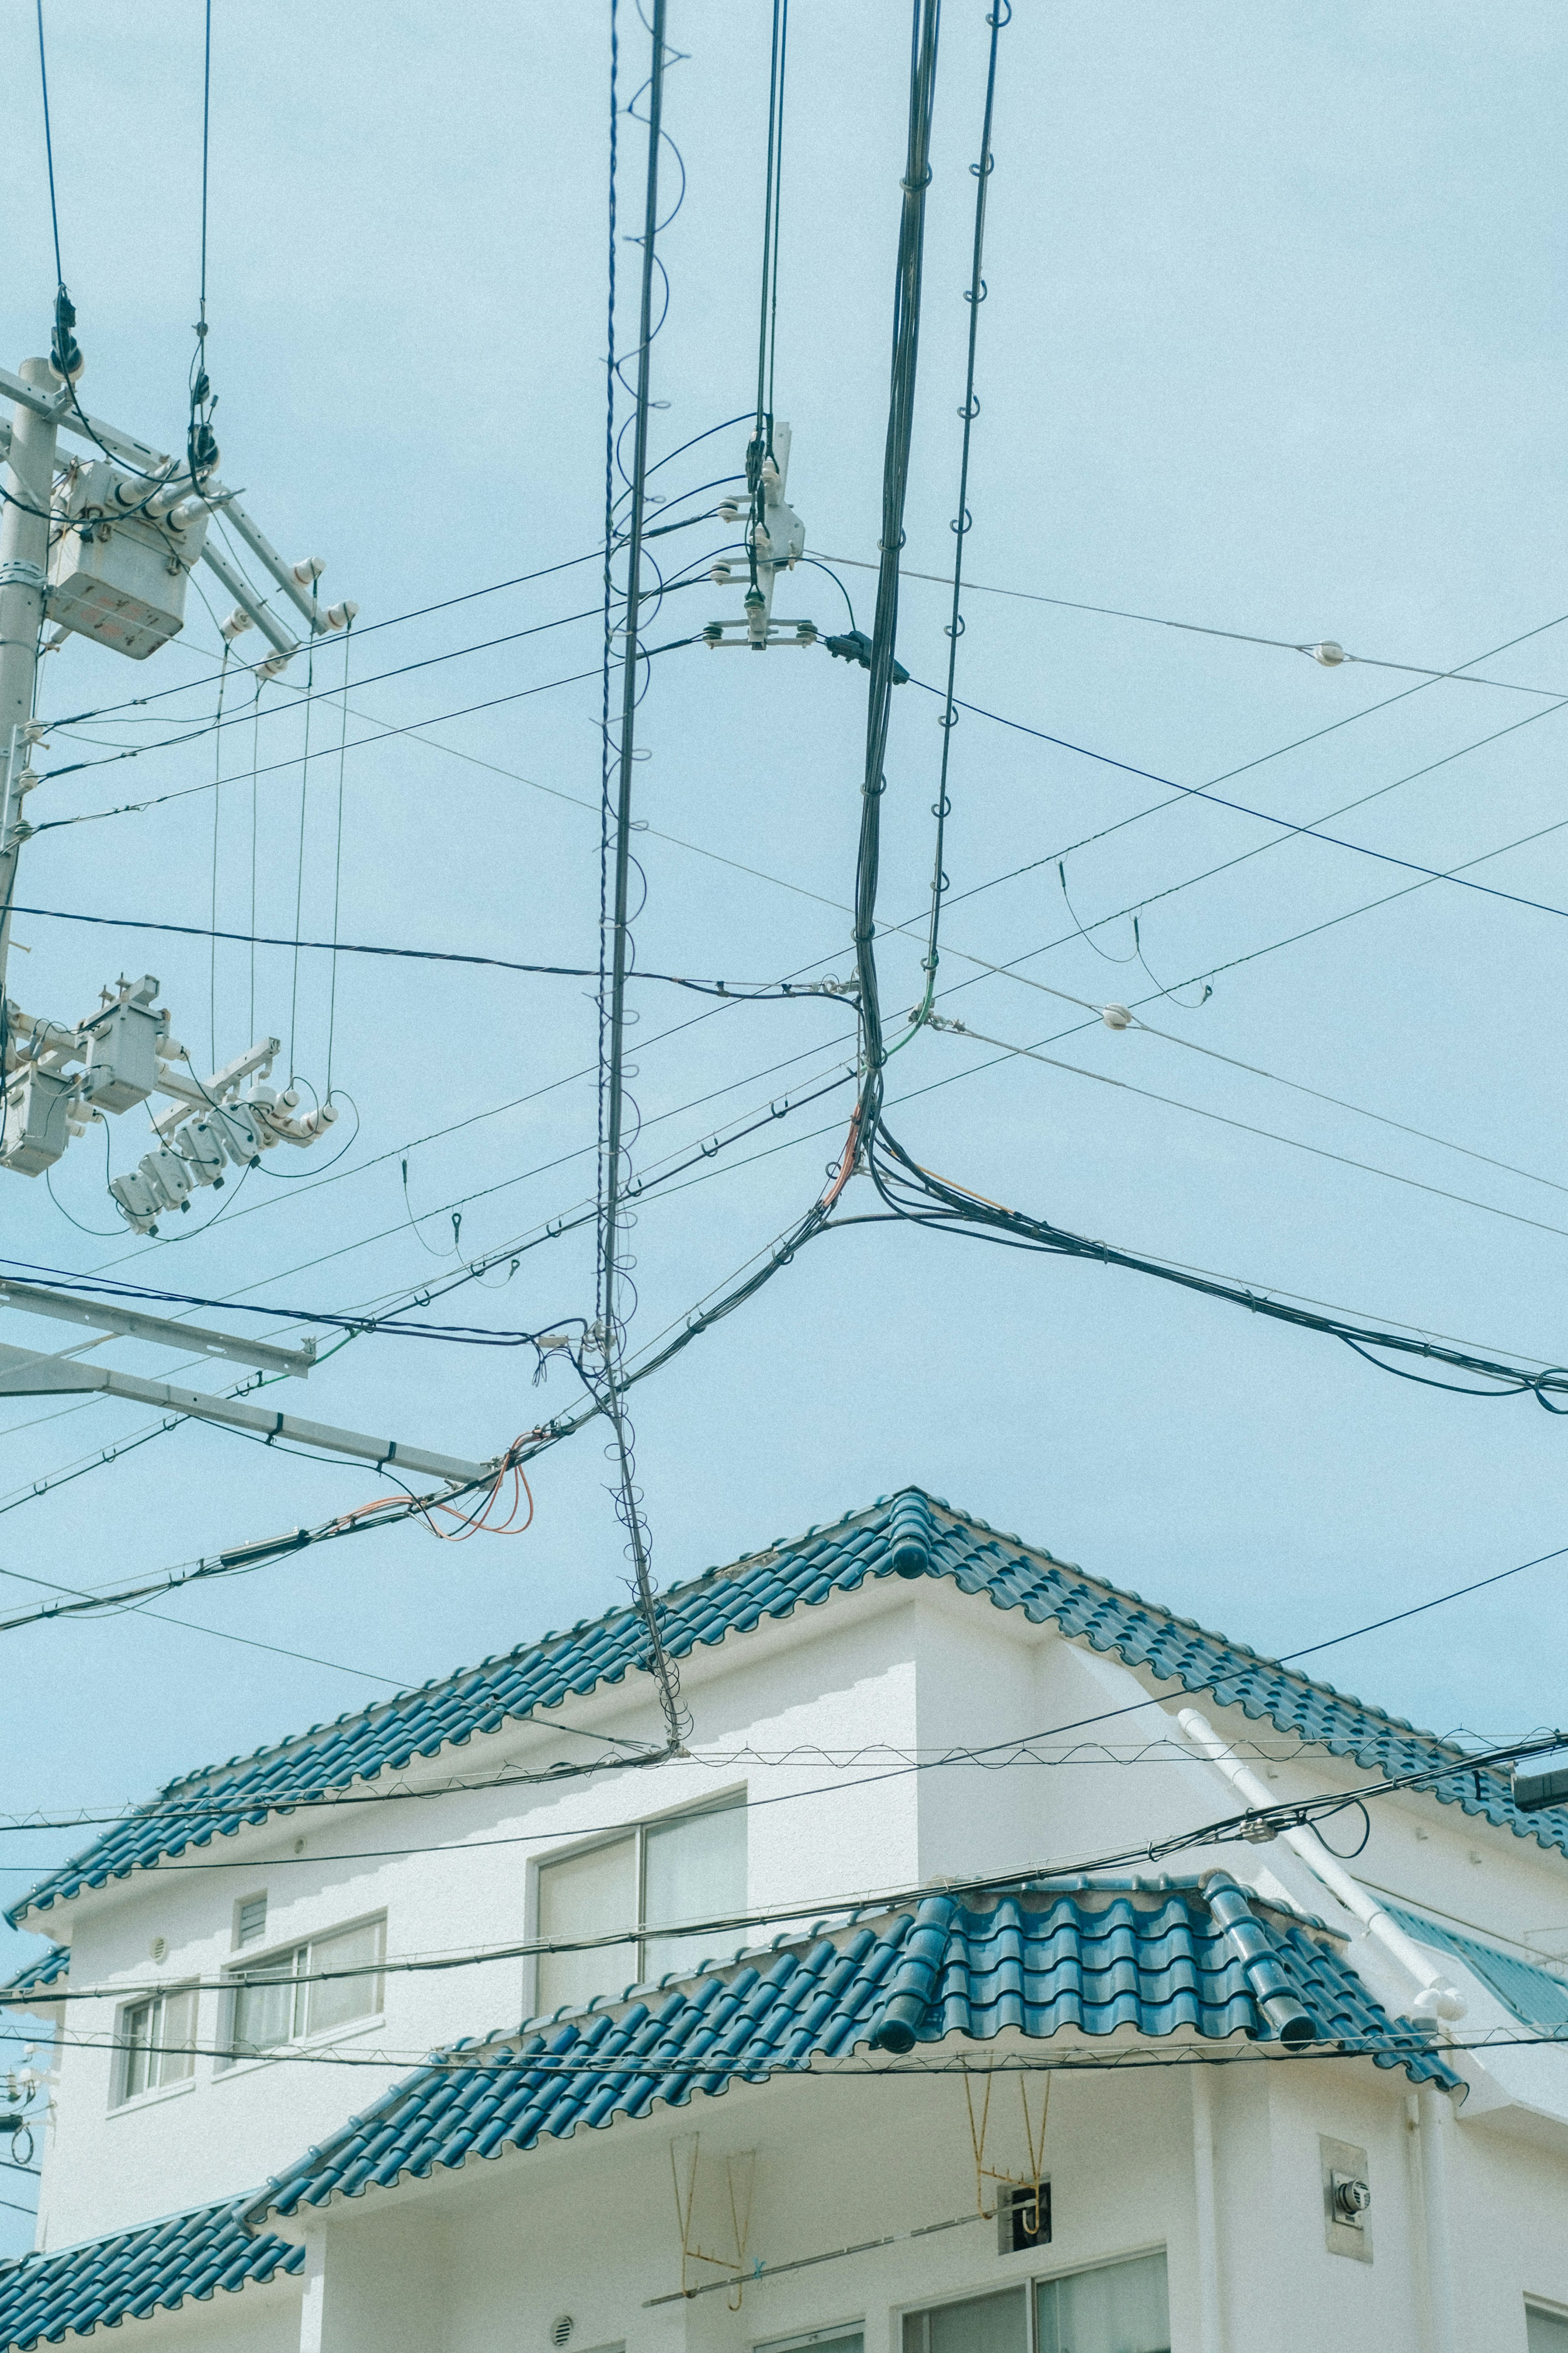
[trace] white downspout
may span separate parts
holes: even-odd
[[[1468,2006],[1463,1996],[1447,1981],[1426,1953],[1361,1887],[1310,1829],[1298,1824],[1279,1833],[1346,1910],[1358,1919],[1422,1989],[1409,2006],[1410,2014],[1452,2021],[1464,2017]],[[1176,1721],[1190,1743],[1225,1773],[1248,1808],[1274,1809],[1280,1801],[1220,1739],[1205,1717],[1190,1707],[1180,1711]]]
[[[1191,2068],[1198,2304],[1197,2353],[1223,2353],[1212,2087],[1207,2069],[1199,2063]]]
[[[1423,2084],[1419,2091],[1419,2131],[1427,2263],[1429,2325],[1432,2353],[1458,2353],[1450,2216],[1449,2156],[1452,2111],[1447,2094],[1432,2084]]]

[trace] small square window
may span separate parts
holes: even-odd
[[[236,1918],[235,1945],[241,1947],[261,1941],[267,1933],[268,1900],[264,1894],[243,1901],[237,1907]]]

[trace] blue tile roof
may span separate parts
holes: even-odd
[[[0,2346],[26,2348],[43,2340],[57,2342],[68,2334],[177,2308],[187,2296],[205,2301],[218,2286],[231,2291],[302,2269],[305,2252],[272,2233],[250,2236],[242,2221],[244,2199],[177,2214],[121,2233],[55,2252],[31,2254],[0,2272]]]
[[[69,1946],[55,1945],[28,1959],[0,1989],[0,2002],[11,2003],[22,1996],[38,1993],[64,1980],[68,1975],[70,1950]]]
[[[1568,1983],[1531,1962],[1436,1923],[1395,1903],[1386,1902],[1384,1908],[1412,1937],[1457,1959],[1480,1979],[1521,2021],[1558,2031],[1568,2027]]]
[[[1314,2042],[1403,2070],[1411,2080],[1463,2088],[1436,2050],[1431,2028],[1384,2014],[1331,1940],[1271,1908],[1257,1908],[1227,1873],[1214,1872],[1202,1883],[1142,1888],[1021,1888],[980,1909],[945,1894],[926,1897],[914,1911],[782,1946],[726,1970],[669,1984],[624,2004],[598,2005],[518,2035],[460,2044],[436,2058],[271,2182],[247,2211],[251,2222],[480,2158],[688,2102],[693,2091],[720,2095],[736,2080],[757,2084],[856,2052],[901,2054],[954,2035],[988,2042],[1006,2029],[1043,2041],[1068,2027],[1098,2038],[1119,2031],[1162,2039],[1186,2028],[1209,2042],[1244,2036],[1297,2050]]]
[[[676,1659],[877,1579],[935,1577],[1081,1640],[1189,1693],[1201,1693],[1371,1769],[1404,1772],[1445,1768],[1432,1791],[1439,1799],[1568,1855],[1568,1809],[1520,1815],[1505,1775],[1469,1765],[1459,1748],[1100,1579],[910,1488],[864,1511],[670,1588],[659,1601],[664,1641]],[[15,1923],[108,1881],[342,1789],[380,1778],[643,1668],[646,1633],[635,1610],[622,1608],[279,1744],[179,1778],[37,1886],[6,1915]]]

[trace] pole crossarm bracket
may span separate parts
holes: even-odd
[[[0,1398],[97,1391],[187,1417],[226,1425],[254,1435],[349,1456],[379,1467],[395,1468],[463,1486],[489,1480],[500,1467],[497,1461],[476,1462],[253,1406],[241,1401],[147,1379],[72,1359],[0,1345]]]
[[[121,1335],[233,1360],[271,1372],[306,1377],[316,1360],[316,1344],[310,1339],[297,1350],[143,1313],[102,1299],[86,1298],[0,1277],[0,1304],[27,1313],[83,1324],[109,1335]]]

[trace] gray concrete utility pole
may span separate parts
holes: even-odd
[[[44,619],[48,554],[48,524],[58,432],[57,420],[17,405],[11,430],[6,495],[0,514],[0,1001],[4,1000],[23,805],[19,781],[27,765],[24,728],[32,716],[40,633]],[[57,392],[63,383],[47,359],[25,360],[19,372],[24,382],[41,392]]]

